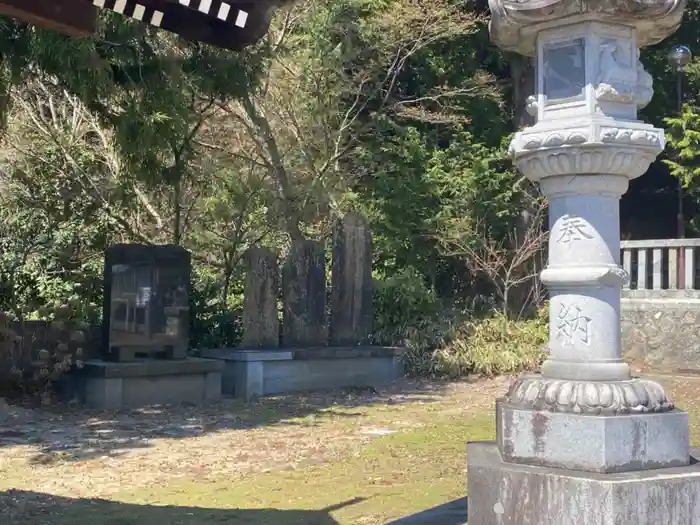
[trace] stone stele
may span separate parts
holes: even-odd
[[[653,525],[700,525],[700,470],[691,458],[687,414],[675,408],[660,384],[632,376],[620,353],[620,289],[629,277],[620,266],[619,202],[631,179],[641,176],[665,147],[664,132],[637,119],[637,113],[653,96],[653,80],[639,60],[639,47],[659,42],[676,30],[683,16],[684,0],[490,0],[492,40],[503,48],[537,58],[536,92],[527,99],[527,108],[537,122],[514,135],[509,154],[523,174],[539,184],[549,203],[549,261],[540,278],[550,291],[549,357],[542,367],[542,376],[521,376],[497,404],[497,442],[470,444],[468,458],[469,525]]]

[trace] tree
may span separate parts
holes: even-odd
[[[442,239],[445,250],[452,255],[464,257],[470,270],[476,275],[485,277],[493,285],[499,301],[504,323],[504,332],[508,332],[508,321],[524,314],[524,310],[531,302],[540,307],[543,302],[542,290],[536,281],[537,273],[533,273],[533,269],[543,265],[548,234],[542,225],[545,209],[544,203],[540,201],[540,205],[529,227],[524,233],[516,225],[508,235],[495,237],[485,220],[479,221],[467,232],[456,229],[450,231],[450,236]],[[531,295],[526,302],[520,299],[515,305],[511,293],[524,283],[530,284]],[[540,259],[540,265],[533,265],[533,261]]]
[[[488,80],[480,76],[463,80],[460,86],[436,86],[420,96],[402,93],[401,81],[411,67],[413,58],[446,40],[473,31],[476,17],[462,12],[447,2],[385,2],[310,0],[290,11],[277,29],[270,32],[265,46],[266,68],[263,80],[255,90],[231,102],[215,125],[217,129],[226,129],[227,144],[212,145],[259,168],[261,177],[274,197],[273,205],[281,225],[293,240],[303,238],[340,209],[343,196],[352,190],[362,173],[357,173],[350,157],[356,154],[363,138],[375,132],[377,120],[383,115],[394,115],[417,120],[454,119],[449,104],[461,99],[480,96],[489,91]]]
[[[256,244],[266,244],[283,253],[292,239],[325,237],[334,218],[353,208],[365,212],[373,223],[378,274],[386,275],[408,266],[442,293],[463,296],[473,285],[465,256],[449,254],[443,243],[453,225],[488,217],[493,240],[508,233],[522,203],[520,187],[500,148],[501,136],[511,128],[507,105],[509,67],[501,52],[488,45],[487,21],[480,10],[465,2],[386,0],[305,0],[278,14],[266,39],[240,54],[187,43],[115,15],[102,16],[96,37],[75,40],[8,21],[0,30],[5,100],[4,187],[1,194],[9,210],[25,209],[28,216],[21,225],[4,218],[0,238],[10,246],[15,228],[41,242],[13,248],[17,255],[30,250],[22,269],[29,277],[16,302],[20,307],[77,293],[86,298],[99,294],[102,251],[110,242],[177,243],[191,250],[195,266],[196,304],[221,320],[240,304],[244,251]],[[50,225],[52,234],[43,239],[43,225]]]

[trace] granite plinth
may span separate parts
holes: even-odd
[[[96,360],[87,361],[84,368],[72,378],[74,392],[82,403],[91,408],[115,410],[161,404],[198,403],[220,400],[223,365],[220,361],[195,358],[188,358],[184,360],[166,360],[146,359],[129,362],[119,363]]]
[[[468,525],[697,525],[700,521],[700,466],[694,458],[690,458],[690,466],[622,473],[592,473],[504,462],[495,442],[480,442],[468,444]]]
[[[659,413],[608,415],[593,415],[532,410],[514,407],[499,399],[496,404],[497,412],[497,442],[502,456],[505,461],[594,472],[620,472],[655,469],[688,465],[690,452],[688,424],[688,413],[678,410]]]
[[[223,374],[223,393],[247,400],[262,396],[331,388],[354,387],[378,387],[401,377],[406,373],[401,358],[404,352],[400,347],[326,347],[261,350],[227,349],[203,350],[201,356],[225,362]]]

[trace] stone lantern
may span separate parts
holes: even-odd
[[[538,183],[549,202],[549,264],[540,277],[550,291],[549,356],[539,376],[518,377],[504,398],[497,401],[497,443],[470,443],[468,457],[469,525],[696,525],[700,523],[700,470],[691,459],[687,414],[675,408],[658,382],[633,377],[620,352],[620,289],[629,277],[620,266],[619,202],[631,179],[641,176],[665,146],[663,131],[638,120],[636,112],[653,98],[652,78],[639,61],[639,47],[659,42],[676,30],[682,18],[686,0],[490,0],[492,40],[504,49],[536,57],[537,71],[536,93],[527,99],[527,109],[538,121],[515,135],[510,147],[511,157],[525,176]]]

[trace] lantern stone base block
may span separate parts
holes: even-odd
[[[569,525],[574,524],[597,525],[697,525],[700,514],[700,466],[695,458],[689,457],[689,466],[613,474],[583,472],[549,467],[524,465],[504,461],[495,442],[479,442],[468,444],[468,525]],[[584,444],[580,453],[586,453]]]
[[[582,414],[518,408],[500,399],[497,403],[497,443],[502,459],[509,462],[602,473],[624,472],[688,466],[690,451],[687,413],[679,410],[657,413],[602,415]]]

